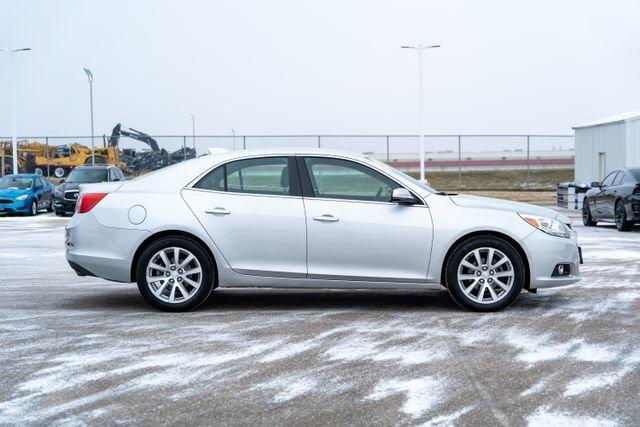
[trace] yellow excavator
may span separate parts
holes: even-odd
[[[18,170],[30,173],[37,173],[46,175],[48,169],[51,175],[57,178],[62,178],[68,175],[71,170],[77,166],[84,165],[90,165],[92,162],[91,149],[83,145],[75,143],[70,145],[48,146],[39,142],[31,141],[20,141],[18,148]],[[123,168],[124,164],[120,160],[120,155],[117,147],[109,146],[105,148],[95,148],[95,164],[112,164]],[[5,143],[5,173],[12,173],[12,160],[10,144]]]

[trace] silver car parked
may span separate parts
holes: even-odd
[[[552,210],[531,205],[486,198],[443,194],[389,166],[370,158],[346,152],[318,150],[248,150],[205,155],[126,182],[83,185],[75,214],[67,226],[66,253],[69,264],[79,275],[91,275],[118,282],[136,282],[143,297],[155,307],[170,311],[190,310],[202,304],[216,287],[447,289],[457,304],[476,311],[495,311],[510,305],[524,289],[531,291],[578,282],[581,256],[569,218]]]

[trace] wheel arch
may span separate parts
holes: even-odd
[[[130,276],[131,282],[136,282],[136,272],[138,261],[143,251],[151,244],[160,238],[171,237],[179,237],[188,239],[202,247],[211,259],[214,269],[216,281],[218,277],[218,267],[216,259],[211,249],[202,239],[191,233],[180,230],[164,230],[155,233],[143,240],[135,251],[130,268]]]
[[[460,237],[452,244],[451,244],[443,260],[440,275],[440,283],[446,287],[446,268],[452,253],[456,247],[457,247],[468,240],[478,237],[486,237],[486,236],[499,238],[510,244],[518,253],[521,257],[525,268],[525,278],[524,289],[529,290],[530,280],[530,270],[529,261],[525,251],[521,244],[510,236],[498,231],[486,230],[485,230],[471,232]]]

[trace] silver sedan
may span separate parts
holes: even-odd
[[[531,205],[486,198],[441,193],[380,161],[352,153],[321,150],[251,150],[208,154],[129,181],[82,186],[75,214],[66,228],[66,257],[71,267],[80,275],[91,275],[118,282],[136,282],[143,297],[156,308],[169,311],[188,311],[202,304],[217,287],[447,289],[457,304],[475,311],[495,311],[510,305],[524,289],[530,291],[578,282],[581,254],[569,218],[552,210]]]

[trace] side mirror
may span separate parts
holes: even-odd
[[[592,182],[590,186],[593,188],[600,188],[601,186],[601,184],[599,182],[595,181],[593,182]]]
[[[391,201],[399,204],[410,205],[417,204],[418,202],[408,190],[404,188],[395,188],[392,193]]]

